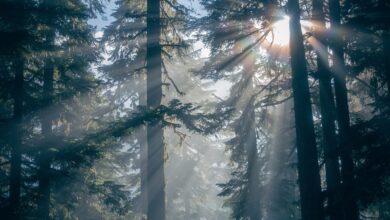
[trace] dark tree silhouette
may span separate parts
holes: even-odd
[[[350,140],[350,122],[346,81],[346,74],[343,43],[341,31],[335,32],[339,34],[332,43],[331,49],[333,50],[333,68],[332,66],[335,82],[335,91],[337,111],[337,116],[339,131],[339,143],[341,163],[342,167],[341,172],[341,179],[343,183],[343,204],[345,219],[358,220],[358,211],[356,201],[354,197],[354,167],[352,159],[352,148]],[[340,4],[339,0],[330,0],[329,5],[330,19],[331,27],[336,30],[341,30],[340,26],[341,18]]]
[[[326,32],[324,8],[324,2],[321,0],[313,0],[312,3],[313,10],[312,15],[312,19],[315,25],[315,31],[314,36],[316,41],[319,41],[319,45],[316,52],[317,70],[316,74],[319,78],[320,105],[321,107],[321,118],[323,138],[323,144],[325,153],[326,178],[328,201],[328,208],[330,219],[333,220],[341,219],[342,217],[340,202],[340,197],[338,194],[340,187],[340,178],[338,150],[337,146],[335,120],[336,120],[334,96],[331,81],[332,77],[331,76],[328,59]]]
[[[146,182],[147,182],[148,212],[148,219],[153,220],[165,220],[165,185],[164,162],[165,152],[164,147],[162,121],[158,121],[146,125],[148,153],[147,177]],[[161,10],[161,4],[160,0],[147,0],[147,53],[146,57],[147,67],[147,108],[154,110],[161,105],[162,97],[162,52],[160,43],[161,27],[161,20],[160,16]]]
[[[314,130],[311,105],[305,54],[300,22],[300,9],[298,0],[288,0],[288,8],[290,19],[290,50],[291,58],[292,80],[293,93],[297,143],[298,159],[299,186],[300,190],[302,219],[307,220],[316,219],[320,220],[324,218],[323,214],[321,190],[319,170],[317,155],[317,149]]]

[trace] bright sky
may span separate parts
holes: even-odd
[[[104,15],[103,16],[99,16],[95,19],[90,20],[89,23],[95,26],[97,26],[97,31],[101,31],[104,27],[108,25],[113,21],[113,17],[111,15],[116,6],[114,2],[115,1],[109,1],[106,6]]]
[[[288,45],[289,41],[289,17],[287,16],[285,16],[282,20],[278,21],[273,24],[273,35],[269,34],[267,37],[267,41],[272,42],[273,40],[273,44],[276,44],[282,46]]]

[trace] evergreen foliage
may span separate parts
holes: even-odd
[[[153,220],[176,219],[297,220],[329,220],[390,219],[390,190],[390,132],[390,44],[389,3],[385,0],[314,0],[310,1],[288,0],[112,0],[1,0],[0,5],[0,219],[26,219],[119,219]],[[278,42],[281,23],[289,23],[282,32],[289,40],[284,43]],[[106,17],[108,25],[99,30],[91,23],[102,22]]]

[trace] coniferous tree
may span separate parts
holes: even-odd
[[[0,4],[0,216],[6,219],[189,219],[209,218],[227,219],[227,206],[233,219],[297,219],[301,208],[302,219],[388,219],[390,162],[389,110],[390,66],[387,61],[389,53],[389,4],[386,0],[306,1],[242,0],[199,0],[204,9],[189,10],[187,1],[163,0],[115,1],[114,21],[104,29],[103,39],[98,42],[99,34],[88,22],[103,10],[103,0],[2,0]],[[290,15],[290,50],[276,41],[274,30],[286,12]],[[200,39],[210,50],[210,57],[200,59],[192,56],[188,42]],[[286,51],[290,52],[292,75],[288,63]],[[205,16],[193,20],[196,11]],[[300,197],[301,207],[293,203]],[[216,95],[209,88],[225,94]],[[198,76],[188,74],[191,68]],[[306,16],[311,17],[311,21],[303,21]],[[321,193],[321,183],[326,190]],[[294,109],[295,118],[289,113]],[[102,60],[108,54],[110,60]],[[216,207],[223,202],[225,207]]]
[[[287,4],[290,18],[290,50],[291,58],[292,80],[293,93],[297,143],[299,184],[300,194],[301,211],[303,220],[316,219],[323,219],[323,212],[321,190],[319,168],[317,154],[317,149],[313,123],[312,113],[308,80],[308,75],[300,21],[300,10],[299,1],[295,0],[289,0]]]
[[[39,172],[38,176],[39,180],[38,205],[38,217],[42,219],[49,219],[50,207],[50,175],[51,159],[49,150],[49,146],[48,146],[41,150],[39,161]],[[46,108],[50,107],[53,103],[52,97],[53,95],[54,66],[53,62],[50,58],[46,58],[43,70],[43,89],[44,105]],[[50,146],[50,139],[52,135],[52,122],[53,120],[51,112],[45,112],[41,117],[41,128],[46,144]],[[49,28],[45,37],[45,44],[49,48],[53,46],[54,42],[54,37],[55,33],[53,29],[53,24],[54,23],[50,22],[51,18],[47,18],[48,20],[47,24]],[[42,8],[46,15],[51,9],[47,2],[43,2],[43,7]]]
[[[147,192],[148,204],[147,213],[148,219],[155,220],[160,219],[164,220],[166,216],[165,191],[164,157],[165,157],[162,122],[158,121],[151,124],[147,124],[146,128],[147,136],[147,144],[148,148],[147,153],[147,175],[146,179],[147,185]],[[147,41],[146,45],[147,49],[146,56],[147,70],[147,81],[146,85],[147,89],[147,108],[153,110],[157,108],[161,105],[162,97],[162,51],[160,43],[161,27],[161,20],[160,16],[161,12],[161,4],[160,0],[147,0],[147,19],[146,23],[147,27]]]
[[[136,74],[146,74],[146,88],[140,87],[142,91],[135,91],[141,96],[146,93],[146,109],[149,111],[157,111],[161,108],[163,95],[162,91],[165,84],[167,86],[172,85],[179,94],[181,93],[167,71],[167,62],[177,55],[182,55],[181,51],[187,46],[183,40],[180,33],[183,23],[187,18],[188,9],[178,3],[169,1],[148,2],[144,1],[136,2],[117,1],[118,9],[113,15],[117,18],[106,31],[105,36],[106,42],[112,43],[116,46],[112,53],[114,62],[111,67],[105,69],[113,73],[122,74],[126,77]],[[165,195],[164,166],[163,122],[157,120],[153,120],[147,124],[148,146],[148,163],[145,167],[148,174],[146,180],[141,181],[141,187],[147,191],[140,194],[148,195],[148,218],[163,218],[164,214]],[[143,187],[145,183],[154,185],[151,189]],[[161,81],[165,79],[171,82],[168,84]],[[131,41],[125,40],[126,37],[130,37]],[[150,194],[148,190],[152,190],[154,195]],[[157,179],[149,182],[149,178]]]
[[[75,97],[77,92],[87,92],[91,87],[94,82],[88,82],[88,69],[91,63],[96,61],[97,57],[92,48],[92,28],[86,24],[88,18],[94,16],[95,12],[100,10],[101,4],[94,1],[86,3],[82,1],[74,2],[77,8],[70,8],[66,1],[61,4],[54,4],[50,1],[41,1],[37,7],[38,11],[38,22],[43,28],[41,35],[42,39],[42,52],[46,55],[43,63],[42,72],[43,87],[42,92],[43,98],[41,116],[41,130],[44,141],[40,151],[38,160],[39,164],[38,177],[39,186],[38,189],[38,218],[43,219],[49,219],[50,210],[51,184],[52,173],[51,169],[54,149],[58,149],[52,138],[56,135],[53,131],[53,122],[60,120],[53,116],[61,114],[61,106],[54,102],[54,98],[60,98],[56,94],[60,91],[62,86],[69,91],[64,91],[63,96],[71,97]],[[84,50],[78,52],[87,56],[83,59],[75,60],[78,55],[74,54],[77,46],[84,46]],[[80,87],[73,85],[75,91],[72,91],[71,80],[78,81]],[[55,42],[62,38],[66,40],[58,46]],[[69,75],[69,71],[75,71],[74,79]],[[67,45],[67,53],[60,47]],[[60,76],[55,80],[56,73]],[[91,6],[91,12],[87,7]],[[53,105],[59,106],[55,109]],[[58,57],[59,53],[63,57]]]
[[[21,177],[22,141],[22,136],[23,132],[22,128],[23,106],[23,100],[24,68],[24,64],[23,57],[17,57],[13,64],[13,70],[15,71],[14,92],[14,108],[13,112],[14,128],[14,133],[12,144],[11,156],[10,185],[9,203],[10,209],[9,208],[11,218],[20,219],[19,213],[20,211]]]
[[[340,198],[338,195],[340,179],[337,144],[336,139],[335,114],[335,107],[333,91],[331,83],[331,76],[329,67],[326,37],[325,35],[326,31],[325,23],[324,2],[320,0],[314,0],[312,3],[313,10],[312,15],[314,24],[315,32],[314,34],[316,43],[315,48],[316,46],[317,75],[319,79],[320,105],[321,109],[321,118],[323,138],[324,153],[326,170],[326,180],[327,188],[328,208],[330,219],[335,220],[340,219],[342,215],[340,211]]]
[[[344,48],[342,36],[339,34],[334,37],[331,47],[333,54],[332,60],[333,64],[332,68],[335,82],[335,92],[337,112],[337,116],[339,131],[339,143],[341,163],[341,179],[343,183],[343,204],[345,219],[349,219],[354,220],[358,219],[358,211],[356,201],[353,194],[354,194],[354,165],[352,159],[352,148],[350,140],[350,121],[347,90],[346,83],[346,75],[344,55]],[[338,0],[331,0],[329,4],[330,22],[331,26],[334,30],[341,30],[340,3]],[[340,32],[335,31],[336,34]]]
[[[266,210],[266,217],[270,219],[280,220],[285,219],[298,219],[299,213],[299,207],[297,204],[299,197],[298,193],[296,169],[295,164],[296,164],[295,141],[293,126],[293,103],[291,99],[281,104],[274,107],[272,113],[274,115],[271,130],[272,128],[272,148],[269,155],[269,169],[271,173],[269,184],[264,193],[265,200],[268,204]]]
[[[21,0],[19,1],[2,1],[1,6],[0,20],[1,24],[1,58],[3,69],[2,75],[10,73],[9,75],[13,78],[9,83],[11,87],[7,86],[4,92],[8,93],[13,100],[12,107],[11,132],[4,130],[7,134],[5,136],[6,140],[9,140],[10,152],[9,195],[9,201],[6,207],[2,207],[6,216],[15,219],[20,219],[21,206],[22,166],[23,124],[23,115],[26,114],[25,105],[25,67],[27,66],[28,56],[30,49],[29,44],[34,42],[33,31],[34,27],[32,21],[28,19],[32,12],[35,3],[28,1]]]
[[[388,154],[386,149],[379,143],[386,143],[386,136],[382,131],[386,130],[385,125],[388,119],[388,100],[386,97],[388,93],[387,83],[388,83],[386,70],[388,63],[386,60],[386,38],[382,38],[386,35],[389,26],[387,13],[389,6],[385,1],[365,1],[353,0],[355,1],[340,2],[339,6],[342,12],[340,15],[342,35],[336,35],[336,40],[342,36],[347,78],[348,94],[348,99],[350,107],[351,126],[350,127],[351,134],[349,139],[354,167],[353,172],[353,186],[344,188],[349,196],[353,195],[355,201],[351,200],[351,197],[346,197],[347,207],[357,203],[359,210],[354,215],[353,212],[346,213],[347,217],[360,215],[361,216],[365,215],[364,210],[376,201],[385,201],[385,195],[376,191],[386,192],[386,187],[382,189],[383,183],[387,180],[381,175],[388,175],[382,172],[388,166],[380,158]],[[353,104],[359,98],[365,107],[366,111],[357,111]],[[369,140],[375,133],[377,138]],[[375,204],[370,207],[375,209]],[[373,103],[368,106],[368,102]],[[372,167],[375,163],[376,168]],[[359,161],[367,161],[362,163]],[[371,177],[367,178],[369,174]]]
[[[86,79],[92,75],[82,76],[83,71],[87,70],[91,62],[95,61],[97,56],[86,45],[88,41],[92,39],[91,28],[85,24],[88,18],[99,6],[96,1],[89,1],[91,8],[81,1],[76,3],[81,7],[72,8],[65,2],[61,4],[54,4],[50,1],[5,1],[2,8],[1,23],[4,40],[9,39],[12,45],[2,45],[2,51],[5,59],[3,64],[8,62],[18,69],[17,85],[15,89],[18,99],[17,106],[18,123],[11,122],[18,127],[18,132],[13,131],[13,135],[8,137],[9,142],[18,141],[19,147],[11,148],[13,152],[10,156],[11,184],[9,200],[9,206],[1,207],[15,219],[38,215],[42,219],[48,219],[49,212],[51,169],[51,154],[66,142],[57,140],[53,145],[54,134],[52,130],[53,115],[60,114],[65,115],[63,111],[58,111],[58,106],[66,106],[63,101],[61,104],[53,101],[54,93],[54,86],[58,89],[56,99],[68,100],[79,92],[83,93],[89,86]],[[44,141],[40,141],[35,131],[40,125]],[[37,202],[38,210],[32,211],[35,202]],[[76,45],[85,50],[76,52]],[[87,55],[81,59],[76,60],[78,55]],[[23,63],[16,64],[16,60],[23,59]],[[58,160],[62,152],[54,154]],[[10,51],[20,51],[12,56]],[[27,118],[21,116],[22,109]],[[39,169],[37,177],[33,174]],[[57,40],[54,44],[54,36],[57,36]],[[63,93],[58,91],[64,89]],[[53,85],[56,80],[57,85]]]
[[[211,45],[211,57],[204,67],[198,72],[203,78],[233,80],[233,84],[230,95],[225,104],[234,106],[237,110],[237,119],[232,124],[236,135],[227,143],[228,149],[232,151],[231,160],[237,164],[237,168],[232,172],[230,181],[220,185],[222,189],[221,196],[227,196],[226,203],[233,209],[232,217],[237,219],[246,218],[257,219],[261,216],[267,216],[267,210],[263,214],[264,207],[271,207],[266,199],[262,199],[265,185],[272,185],[276,179],[268,176],[264,170],[268,170],[269,158],[263,155],[269,155],[270,147],[267,141],[268,132],[262,133],[270,128],[263,125],[267,123],[268,117],[261,117],[268,114],[267,106],[272,106],[287,100],[285,96],[287,92],[283,88],[290,88],[284,84],[284,73],[278,65],[283,66],[283,57],[280,62],[278,55],[284,49],[272,44],[272,39],[266,43],[272,33],[272,24],[282,18],[282,12],[275,1],[248,1],[244,2],[226,1],[204,1],[204,5],[209,14],[201,24],[204,30],[209,32],[205,38],[205,42]],[[256,79],[272,78],[268,84],[262,85]],[[271,54],[269,58],[264,57],[256,50],[263,50]],[[256,116],[251,111],[262,112]],[[270,183],[264,180],[270,178]],[[256,135],[252,135],[252,128]],[[241,66],[242,72],[238,70]]]

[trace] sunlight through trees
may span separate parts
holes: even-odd
[[[87,220],[91,219],[140,220],[352,220],[384,220],[390,218],[390,132],[390,3],[384,0],[79,0],[1,0],[0,5],[0,220]]]

